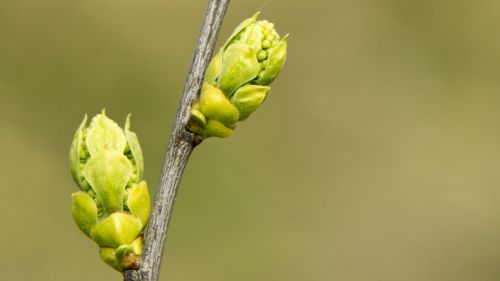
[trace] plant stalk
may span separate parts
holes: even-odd
[[[153,207],[151,217],[145,232],[143,252],[140,269],[124,271],[124,281],[154,281],[158,280],[165,242],[177,192],[182,175],[193,149],[199,142],[193,133],[186,130],[186,126],[189,119],[191,105],[199,94],[206,69],[212,56],[218,34],[227,8],[231,0],[209,0],[202,28],[199,36],[190,70],[186,81],[182,98],[178,110],[165,158],[158,186],[158,190]]]

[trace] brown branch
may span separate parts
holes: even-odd
[[[195,136],[185,129],[188,120],[191,105],[199,93],[205,72],[211,58],[215,44],[228,4],[230,0],[209,0],[209,2],[201,32],[197,42],[196,48],[190,71],[186,81],[183,95],[178,110],[173,130],[165,157],[157,192],[151,217],[145,233],[145,241],[140,270],[127,270],[124,274],[124,281],[157,281],[159,275],[164,246],[169,224],[173,209],[176,196],[184,169],[193,150],[197,143]]]

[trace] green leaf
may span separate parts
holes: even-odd
[[[106,117],[104,110],[103,113],[97,115],[93,118],[87,131],[86,140],[86,144],[90,154],[92,156],[104,151],[115,151],[121,153],[123,153],[127,145],[127,141],[124,133],[122,129],[112,120]]]
[[[205,130],[207,137],[216,137],[223,138],[227,137],[231,135],[233,131],[233,129],[227,127],[223,124],[217,120],[209,119]]]
[[[218,82],[218,87],[226,96],[230,97],[236,89],[255,78],[258,74],[260,70],[260,66],[255,53],[251,47],[240,43],[229,46],[223,54],[222,64]]]
[[[242,43],[250,46],[253,50],[256,55],[262,48],[261,45],[263,33],[262,32],[260,25],[255,24],[248,26],[245,31],[241,35],[240,41],[239,39],[237,43]]]
[[[261,12],[259,11],[251,17],[246,19],[240,23],[229,37],[223,48],[223,50],[224,50],[237,39],[238,35],[243,31],[249,26],[255,23],[258,16]]]
[[[197,127],[204,128],[206,127],[206,118],[200,110],[200,105],[199,101],[195,101],[197,102],[194,102],[191,108],[190,114],[191,120],[192,118]]]
[[[141,181],[141,182],[132,186],[128,192],[127,205],[129,209],[131,214],[139,218],[144,226],[146,225],[149,218],[150,212],[150,205],[151,207],[150,197],[146,181]]]
[[[245,85],[237,90],[231,99],[233,103],[238,110],[240,114],[240,121],[247,119],[249,115],[255,111],[263,102],[266,98],[271,88],[266,86],[252,85]]]
[[[144,168],[144,160],[142,151],[137,136],[134,132],[130,131],[130,119],[131,115],[130,113],[127,117],[125,125],[125,135],[130,149],[135,162],[137,174],[137,181],[138,181],[142,180]]]
[[[85,115],[82,122],[75,133],[71,146],[70,151],[70,159],[71,173],[74,180],[81,189],[83,189],[83,178],[81,168],[81,163],[80,159],[83,153],[84,139],[84,130],[87,120],[87,115]]]
[[[239,115],[238,111],[235,106],[231,103],[221,90],[207,83],[204,83],[201,91],[200,100],[200,111],[209,119],[214,119],[219,121],[228,126],[232,125],[239,119]]]
[[[132,164],[129,159],[122,154],[112,151],[107,152],[102,152],[91,157],[85,166],[83,173],[86,179],[97,194],[97,198],[102,204],[104,211],[108,214],[123,210],[123,200],[126,186],[133,173],[133,169]]]
[[[80,191],[72,194],[72,215],[75,222],[85,235],[90,236],[91,231],[96,224],[98,219],[97,211],[97,207],[94,201],[91,196],[84,192]]]
[[[137,238],[143,226],[139,219],[129,214],[121,212],[116,212],[107,217],[96,225],[91,232],[91,236],[94,241],[96,241],[99,246],[116,248],[124,244],[128,244]]]
[[[205,82],[209,83],[215,86],[217,82],[216,82],[220,72],[220,68],[222,63],[222,53],[220,50],[211,60],[205,74]]]

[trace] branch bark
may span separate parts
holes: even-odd
[[[198,95],[204,78],[204,74],[212,56],[216,40],[228,5],[231,0],[209,0],[202,29],[198,39],[194,56],[185,85],[184,92],[178,110],[173,130],[165,157],[154,205],[149,223],[145,232],[145,239],[140,270],[129,270],[124,273],[124,281],[157,281],[159,275],[164,246],[169,224],[173,209],[176,196],[184,169],[193,150],[197,143],[195,135],[185,129],[189,118],[191,105]]]

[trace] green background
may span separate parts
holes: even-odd
[[[299,1],[273,0],[264,7],[262,16],[276,23],[279,33],[290,33],[288,59],[265,104],[227,139],[209,139],[196,149],[185,172],[172,221],[161,276],[161,280],[189,281],[257,280],[318,281],[494,281],[500,279],[500,35],[500,1],[309,0]],[[78,230],[70,216],[70,194],[78,189],[69,175],[68,152],[72,135],[85,113],[95,114],[105,107],[110,117],[123,124],[127,113],[133,112],[132,128],[139,136],[146,158],[145,176],[154,192],[167,142],[204,13],[206,1],[184,0],[171,1],[103,0],[1,0],[0,5],[0,191],[0,280],[120,280],[121,276],[99,260],[97,247]],[[239,22],[257,11],[265,1],[232,1],[217,44],[221,44]]]

